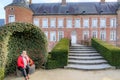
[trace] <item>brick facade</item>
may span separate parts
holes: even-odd
[[[105,15],[88,15],[90,14],[86,15],[82,14],[76,15],[78,14],[74,15],[45,15],[47,14],[43,15],[33,15],[33,14],[32,10],[22,7],[18,6],[8,6],[5,8],[6,14],[6,23],[10,23],[8,22],[9,18],[9,15],[15,15],[15,21],[18,22],[26,22],[35,24],[33,23],[34,18],[40,19],[39,20],[39,25],[38,27],[42,29],[45,33],[46,30],[48,33],[49,50],[51,50],[51,49],[58,41],[58,31],[63,31],[64,33],[64,37],[71,39],[71,36],[74,31],[77,37],[77,43],[82,44],[82,41],[84,41],[83,34],[84,31],[89,31],[89,35],[88,40],[90,41],[92,37],[92,31],[97,31],[97,36],[100,40],[100,31],[106,31],[106,37],[105,41],[114,45],[116,45],[120,46],[120,12],[118,9],[117,14]],[[117,41],[116,40],[112,41],[110,39],[110,31],[116,31]],[[50,33],[51,31],[55,31],[56,33],[56,41],[50,41]],[[100,28],[100,20],[101,18],[105,18],[106,20],[106,27],[104,28]],[[115,18],[117,22],[116,27],[111,28],[110,25],[110,20],[113,18]],[[42,25],[43,24],[42,21],[43,18],[47,18],[48,20],[48,28],[43,28]],[[51,18],[55,18],[56,22],[56,26],[55,28],[51,28],[50,25],[50,19],[53,19]],[[89,19],[89,28],[84,28],[83,24],[83,20],[85,19]],[[61,19],[61,17],[64,21],[63,26],[63,28],[58,28],[58,19]],[[66,20],[68,19],[72,19],[72,28],[67,28],[66,23],[67,25]],[[80,26],[79,28],[75,28],[75,19],[80,19]],[[97,19],[97,27],[95,28],[92,27],[92,19],[95,19],[93,18]],[[13,8],[13,11],[11,11],[11,8]]]

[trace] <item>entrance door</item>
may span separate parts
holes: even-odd
[[[75,32],[74,30],[71,34],[71,42],[72,44],[76,44],[77,42],[76,30]]]

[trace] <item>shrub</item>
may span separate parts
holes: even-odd
[[[50,58],[49,56],[48,60],[46,64],[46,68],[49,69],[59,68],[63,67],[67,65],[68,56],[69,46],[69,39],[64,38],[60,40],[52,50],[50,53]]]
[[[117,47],[107,43],[101,40],[97,39],[93,38],[95,39],[92,39],[92,45],[103,57],[107,60],[109,64],[113,66],[120,67],[120,48]]]
[[[40,68],[42,64],[46,61],[47,55],[47,41],[45,36],[43,32],[37,27],[31,24],[25,23],[11,23],[9,24],[8,24],[0,28],[0,68],[4,68],[5,66],[5,73],[7,74],[12,73],[16,71],[16,64],[17,58],[23,50],[25,50],[29,53],[28,54],[33,60],[34,61],[37,68]]]

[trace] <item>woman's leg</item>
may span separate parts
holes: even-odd
[[[27,73],[25,69],[20,67],[18,69],[20,70],[25,78],[25,80],[29,80],[27,78]]]
[[[29,80],[29,69],[30,69],[27,65],[26,69],[26,73]]]

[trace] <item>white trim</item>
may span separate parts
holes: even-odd
[[[64,19],[62,18],[60,18],[57,20],[58,24],[57,23],[58,28],[63,28],[64,26]]]
[[[44,31],[44,35],[45,33],[47,40],[48,38],[48,31]]]
[[[98,36],[98,32],[99,31],[96,30],[92,31],[92,36],[93,38],[97,38]]]
[[[112,28],[116,28],[116,18],[111,18],[110,21],[110,27]]]
[[[116,32],[117,31],[114,30],[110,31],[110,41],[116,41]]]
[[[78,18],[77,17],[74,21],[75,25],[73,26],[76,28],[80,28],[81,26],[81,20]]]
[[[89,31],[87,30],[88,31],[83,31],[83,40],[85,40],[86,38],[86,41],[89,37]]]

